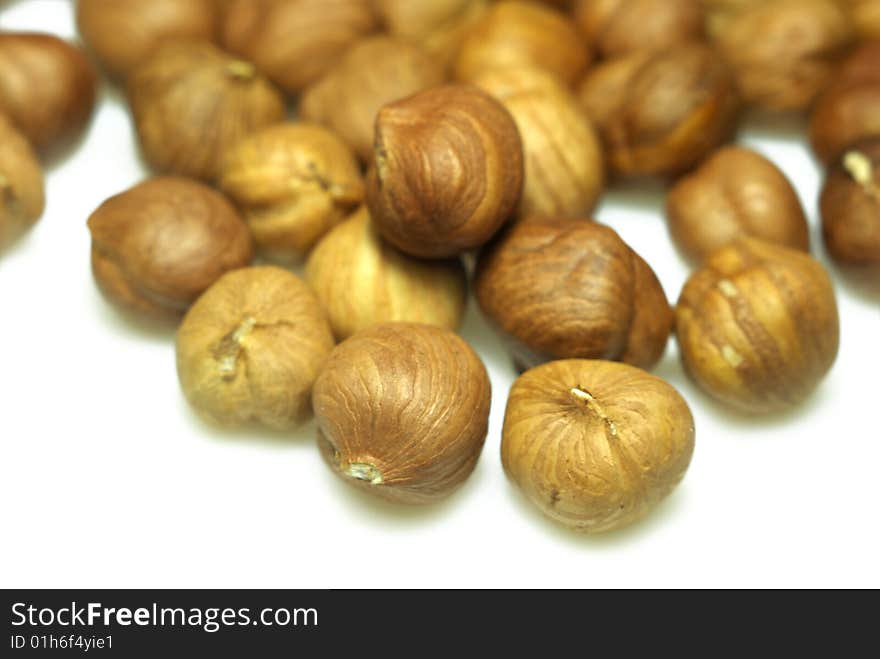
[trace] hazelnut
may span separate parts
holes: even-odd
[[[803,252],[749,238],[742,238],[714,253],[685,285],[676,310],[676,332],[685,369],[705,391],[721,401],[748,413],[771,413],[795,406],[811,393],[833,365],[838,350],[839,324],[835,294],[830,280],[822,265]]]
[[[754,151],[744,148],[731,146],[719,150],[691,174],[679,180],[671,190],[667,199],[667,213],[670,231],[676,243],[690,257],[699,260],[739,237],[749,236],[803,250],[809,252],[809,231],[806,217],[796,192],[787,178],[771,161]]]
[[[79,0],[76,4],[76,15],[77,25],[82,38],[106,70],[114,77],[124,79],[130,71],[147,59],[160,44],[176,40],[210,40],[214,38],[216,25],[216,0],[94,0]]]
[[[501,101],[514,118],[522,140],[525,162],[525,177],[518,215],[523,216],[538,214],[557,216],[576,216],[590,213],[596,205],[604,183],[604,158],[600,142],[591,122],[572,93],[553,76],[538,69],[511,69],[492,70],[478,77],[474,83]]]
[[[838,0],[838,4],[847,12],[857,34],[861,39],[868,40],[875,40],[880,39],[880,0]]]
[[[514,383],[508,400],[502,434],[502,460],[507,476],[544,515],[574,530],[593,533],[609,531],[638,521],[663,499],[681,482],[691,461],[695,440],[694,420],[686,402],[671,384],[631,366],[603,361],[567,360],[548,363],[526,372]]]
[[[39,160],[27,140],[11,123],[4,115],[0,114],[0,249],[16,239],[42,215],[45,206],[44,179],[43,173]]]
[[[595,49],[604,57],[616,56],[637,50],[663,48],[702,37],[704,33],[704,14],[699,0],[575,0],[575,19]]]
[[[341,221],[364,200],[364,185],[358,165],[351,151],[335,134],[320,126],[307,123],[286,123],[265,128],[239,142],[229,153],[219,177],[219,185],[241,209],[257,244],[265,254],[281,259],[302,259],[324,234]]]
[[[63,145],[79,136],[90,120],[95,100],[97,80],[90,64],[80,49],[52,35],[33,33],[0,33],[0,108],[38,150],[47,150]]]
[[[509,229],[479,257],[475,281],[475,293],[483,312],[507,340],[516,365],[522,370],[552,359],[580,358],[622,361],[646,368],[657,363],[665,350],[673,321],[669,303],[652,269],[610,228],[585,220],[530,218]]]
[[[457,79],[464,82],[470,82],[489,69],[519,66],[542,68],[558,76],[567,84],[572,84],[583,74],[591,59],[585,41],[572,20],[553,8],[536,2],[505,0],[493,4],[468,33],[457,56],[454,66]]]
[[[327,314],[335,335],[340,341],[361,330],[383,322],[401,321],[422,323],[454,330],[460,325],[464,313],[467,291],[467,282],[461,260],[438,261],[422,261],[405,255],[381,239],[372,222],[366,209],[362,208],[324,237],[309,257],[305,270],[306,280],[315,292]]]
[[[92,240],[92,266],[96,282],[110,300],[126,308],[155,316],[172,316],[183,313],[203,291],[227,271],[247,265],[252,260],[253,250],[249,232],[231,204],[221,195],[204,185],[186,179],[162,177],[150,179],[105,201],[88,219]]]
[[[880,264],[880,137],[854,144],[830,169],[821,196],[821,209],[825,242],[830,254],[840,262],[859,265]]]
[[[155,170],[209,180],[216,179],[227,151],[246,135],[283,119],[286,113],[285,103],[280,93],[256,71],[253,65],[228,55],[208,43],[181,42],[164,45],[129,77],[128,94],[134,116],[141,148],[146,159]]]
[[[320,78],[350,46],[377,28],[377,22],[371,4],[373,0],[227,0],[222,21],[222,43],[228,50],[254,62],[261,71],[287,92],[296,93]]]
[[[671,176],[688,170],[735,134],[738,120],[739,100],[732,74],[708,46],[692,43],[652,52],[637,52],[599,65],[585,79],[580,89],[581,101],[602,135],[609,164],[620,176]]]
[[[339,345],[331,354],[313,389],[313,405],[319,429],[319,446],[331,469],[352,485],[393,502],[413,504],[429,503],[450,495],[472,473],[482,449],[487,432],[492,389],[484,364],[466,342],[450,331],[426,325],[390,322],[361,332]]]
[[[224,426],[238,426],[255,422],[280,430],[293,429],[311,416],[311,389],[334,344],[330,329],[316,299],[303,281],[293,274],[278,267],[264,266],[240,269],[226,274],[205,292],[187,313],[179,329],[176,342],[178,376],[183,391],[192,406],[207,420]]]
[[[308,88],[302,96],[299,111],[300,118],[325,124],[337,132],[352,148],[362,161],[369,161],[373,152],[374,124],[377,113],[382,106],[444,82],[445,74],[441,64],[418,47],[406,41],[385,36],[367,38],[351,48],[335,66],[318,82]]]
[[[852,35],[848,18],[833,0],[776,0],[747,7],[732,17],[719,33],[717,41],[722,53],[734,70],[739,87],[747,103],[763,110],[778,112],[805,110],[831,78],[836,61],[849,43]]]
[[[432,258],[447,258],[486,243],[512,214],[519,201],[523,180],[523,157],[521,140],[513,119],[500,103],[476,88],[460,85],[450,85],[430,89],[381,108],[376,121],[375,164],[367,176],[367,199],[371,214],[381,234],[394,245],[411,255]]]

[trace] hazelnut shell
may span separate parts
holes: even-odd
[[[45,205],[44,176],[38,157],[26,139],[4,115],[0,114],[0,249],[9,244],[40,218],[43,213]]]

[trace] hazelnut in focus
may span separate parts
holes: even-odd
[[[157,177],[146,181],[105,201],[88,219],[92,240],[92,266],[95,280],[106,297],[125,308],[155,317],[175,317],[183,312],[225,272],[248,265],[253,257],[252,240],[247,228],[232,205],[221,195],[203,184],[181,178]]]
[[[149,164],[159,172],[176,174],[212,181],[217,177],[227,152],[244,137],[257,130],[282,120],[286,113],[285,102],[279,91],[260,75],[252,64],[228,55],[207,42],[175,42],[163,46],[129,76],[127,89],[142,152]]]
[[[739,237],[748,236],[809,252],[809,232],[806,216],[796,192],[783,172],[765,157],[754,151],[741,147],[731,146],[720,149],[696,170],[676,182],[667,197],[667,214],[670,231],[676,244],[691,258],[700,260]]]
[[[695,444],[695,424],[687,403],[670,384],[634,367],[606,361],[566,360],[548,363],[528,371],[515,381],[509,396],[503,425],[501,455],[506,475],[544,515],[576,531],[594,533],[610,531],[631,524],[646,515],[678,485],[689,467]]]
[[[836,358],[839,342],[839,321],[835,294],[831,281],[822,265],[803,252],[749,238],[742,238],[714,253],[685,285],[676,309],[676,333],[684,366],[691,377],[709,394],[728,405],[747,413],[772,413],[795,407],[812,393],[831,368]]]
[[[474,286],[481,309],[506,340],[516,365],[523,370],[549,360],[575,358],[622,361],[644,368],[652,368],[665,352],[673,322],[673,313],[662,288],[651,267],[610,228],[585,220],[528,218],[509,229],[482,253],[478,262]]]
[[[492,388],[484,365],[470,346],[453,332],[432,326],[404,323],[388,323],[360,332],[335,348],[314,386],[313,406],[318,425],[318,443],[326,462],[345,481],[369,493],[397,503],[426,504],[447,497],[465,481],[475,468],[487,434]]]
[[[327,231],[340,222],[364,200],[364,185],[359,167],[351,151],[337,135],[319,125],[298,122],[279,124],[265,128],[242,140],[229,152],[219,178],[219,186],[240,208],[258,246],[265,255],[279,260],[300,261]]]
[[[178,375],[183,392],[194,409],[204,418],[215,424],[235,427],[255,422],[279,430],[292,429],[311,417],[311,389],[334,344],[330,329],[316,299],[303,281],[293,274],[279,267],[265,266],[239,269],[226,274],[202,295],[186,315],[178,331],[176,345]]]
[[[11,123],[4,115],[0,114],[0,250],[14,241],[39,219],[43,212],[45,205],[44,176],[40,161],[27,140]]]
[[[518,205],[523,185],[523,154],[521,140],[514,120],[499,102],[476,88],[463,85],[448,85],[427,90],[381,108],[376,121],[374,164],[367,176],[367,200],[371,215],[383,237],[409,255],[427,258],[448,258],[485,244],[511,216]]]

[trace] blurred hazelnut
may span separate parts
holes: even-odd
[[[513,213],[519,201],[523,179],[523,157],[521,141],[513,119],[500,103],[475,87],[450,85],[434,88],[385,106],[379,113],[376,124],[375,163],[367,177],[367,199],[371,214],[381,234],[394,245],[410,255],[431,258],[446,258],[485,244]]]
[[[265,266],[239,269],[223,276],[201,296],[186,315],[179,329],[176,343],[178,376],[185,396],[199,414],[213,423],[230,427],[256,423],[280,430],[292,429],[311,417],[311,389],[334,344],[330,329],[316,299],[303,281],[293,274],[278,267]]]
[[[164,45],[129,77],[128,92],[142,151],[149,164],[158,171],[184,175],[211,181],[217,177],[228,150],[246,135],[283,119],[287,111],[282,96],[271,84],[259,75],[253,65],[228,55],[208,43],[180,42]]]
[[[519,210],[520,217],[538,214],[554,216],[575,216],[589,214],[596,205],[604,184],[604,158],[601,145],[591,122],[572,93],[553,76],[538,69],[509,68],[492,70],[478,77],[474,83],[501,101],[514,118],[522,140],[525,162],[525,180]]]
[[[80,49],[52,35],[33,33],[0,33],[0,112],[5,113],[37,150],[45,150],[64,145],[81,134],[90,120],[95,100],[97,80],[90,64]]]
[[[479,257],[474,285],[481,309],[506,340],[517,366],[522,370],[553,359],[580,358],[622,361],[647,369],[655,365],[665,351],[673,321],[669,303],[652,269],[610,228],[585,220],[531,218],[510,228]]]
[[[43,212],[45,204],[43,172],[39,160],[26,139],[10,122],[4,115],[0,114],[0,250],[17,238],[39,219]]]
[[[437,327],[405,323],[388,323],[361,332],[339,345],[331,354],[314,387],[313,404],[319,428],[319,446],[324,457],[334,471],[353,486],[393,502],[412,504],[430,503],[448,496],[470,476],[480,455],[487,432],[492,388],[485,368],[476,353],[456,334]]]
[[[880,39],[880,0],[837,0],[839,5],[846,11],[850,19],[859,38],[866,40],[875,40]]]
[[[684,287],[676,312],[676,332],[684,365],[691,376],[708,394],[732,406],[749,413],[770,413],[793,407],[809,396],[831,368],[836,358],[839,340],[839,324],[835,294],[830,280],[822,265],[803,252],[749,238],[742,238],[714,253]]]
[[[686,402],[671,384],[631,366],[603,361],[569,360],[548,363],[526,372],[515,381],[508,400],[502,434],[502,460],[507,476],[544,515],[574,530],[593,533],[609,531],[633,523],[648,513],[678,485],[687,471],[694,450],[695,436],[694,420]]]
[[[406,41],[385,36],[378,36],[363,40],[349,50],[338,63],[318,82],[306,89],[301,99],[299,113],[300,118],[325,124],[335,130],[351,147],[362,161],[369,161],[373,152],[374,126],[376,115],[382,106],[444,82],[445,76],[442,65],[418,47]]]
[[[211,188],[187,179],[161,177],[148,180],[105,201],[88,219],[92,240],[92,266],[96,282],[110,300],[129,309],[156,316],[172,316],[183,313],[195,299],[225,272],[248,265],[253,255],[252,242],[246,226],[228,201]]]
[[[316,294],[326,312],[335,336],[342,341],[357,332],[380,323],[398,321],[423,323],[456,331],[464,314],[468,282],[460,259],[445,261],[424,261],[407,256],[382,240],[372,223],[366,208],[362,208],[324,237],[309,257],[305,270],[306,280]]]
[[[348,147],[333,133],[318,125],[298,122],[274,125],[263,129],[244,139],[231,149],[219,177],[219,186],[241,209],[257,244],[266,255],[280,260],[300,260],[331,229],[362,203],[364,195],[364,184],[357,162]]]
[[[806,217],[796,192],[787,178],[771,161],[754,151],[735,146],[720,149],[691,174],[679,180],[670,191],[667,200],[667,213],[670,231],[676,243],[690,257],[699,260],[739,237],[749,236],[803,250],[809,252],[809,231]]]

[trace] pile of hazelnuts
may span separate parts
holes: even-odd
[[[480,356],[457,334],[470,290],[522,373],[510,391],[503,428],[501,459],[510,478],[544,514],[576,530],[598,533],[632,523],[665,497],[685,475],[694,449],[695,424],[687,403],[671,385],[650,374],[674,333],[687,374],[712,397],[747,414],[773,414],[804,402],[831,368],[838,350],[839,322],[834,288],[824,267],[811,256],[806,214],[786,174],[758,152],[732,145],[744,113],[809,115],[814,154],[829,168],[820,203],[827,251],[847,266],[880,266],[880,0],[78,0],[75,14],[86,51],[126,93],[143,158],[157,175],[107,200],[89,217],[94,278],[107,298],[132,314],[179,322],[176,347],[180,387],[195,410],[215,425],[290,429],[315,415],[320,452],[341,478],[370,493],[400,503],[429,503],[450,495],[473,471],[487,435],[491,385]],[[80,132],[93,108],[96,77],[80,49],[47,35],[1,34],[0,50],[0,237],[9,238],[33,223],[43,211],[42,176],[37,152]],[[672,238],[695,269],[673,308],[651,267],[612,230],[589,217],[606,187],[647,178],[668,184],[666,216]]]

